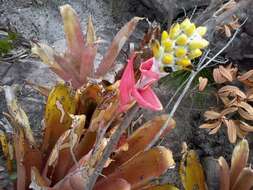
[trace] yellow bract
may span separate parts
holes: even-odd
[[[187,58],[182,58],[183,59],[179,59],[177,62],[178,65],[183,67],[187,67],[187,66],[191,65],[191,60],[190,60]]]
[[[180,26],[177,22],[176,24],[174,24],[171,28],[169,32],[169,37],[172,39],[174,39],[179,35],[180,31]]]
[[[165,52],[169,52],[173,50],[173,42],[171,40],[167,40],[163,42],[163,47],[164,45]]]
[[[152,44],[153,55],[158,60],[155,62],[163,65],[159,65],[161,72],[165,72],[165,68],[167,74],[169,70],[173,71],[187,67],[191,66],[192,60],[197,58],[202,55],[202,49],[208,46],[209,42],[202,37],[207,33],[207,28],[203,26],[198,27],[187,18],[181,23],[176,23],[171,26],[169,32],[163,31],[161,35],[161,48],[159,42],[155,41]]]
[[[187,17],[180,25],[181,29],[183,29],[183,30],[187,28],[191,23],[189,19]]]
[[[172,64],[174,59],[173,55],[171,54],[165,54],[163,58],[163,63],[166,64]]]
[[[202,55],[202,51],[199,49],[194,49],[196,50],[192,50],[188,56],[190,59],[194,59],[201,56]]]
[[[196,31],[199,35],[203,37],[206,33],[207,32],[207,28],[202,26],[198,26],[200,27],[197,27]]]
[[[176,40],[176,44],[179,45],[186,45],[188,41],[188,39],[187,35],[183,34],[181,34]]]
[[[187,35],[189,36],[193,35],[194,31],[195,33],[196,28],[195,24],[192,23],[184,30]]]
[[[163,31],[162,34],[161,38],[161,42],[163,42],[169,38],[169,35],[167,31]]]
[[[184,47],[178,47],[175,52],[176,57],[182,57],[186,55],[187,51]]]
[[[193,40],[191,43],[190,41],[189,48],[192,50],[199,48],[201,49],[206,47],[210,44],[209,43],[207,40],[203,39],[198,39],[200,40]]]

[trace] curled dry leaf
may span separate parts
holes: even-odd
[[[242,121],[241,120],[239,126],[241,127],[239,128],[246,132],[253,132],[253,126],[250,125],[245,122]]]
[[[232,82],[236,77],[236,76],[238,69],[236,67],[232,67],[232,64],[230,64],[226,67],[223,67],[221,64],[217,69],[216,67],[213,71],[213,77],[215,82],[219,84],[220,84],[230,81],[228,82]]]
[[[230,143],[235,143],[237,138],[237,129],[236,129],[237,127],[234,121],[233,120],[229,120],[225,119],[224,122],[227,127],[228,138],[229,138]]]
[[[238,80],[242,82],[246,85],[250,87],[253,87],[253,70],[249,70],[249,71],[240,76],[238,76]]]
[[[205,87],[206,88],[208,81],[208,79],[207,78],[199,77],[199,90],[200,92],[204,91]]]
[[[206,111],[204,114],[206,120],[212,120],[219,119],[221,116],[221,114],[217,112],[213,111]]]
[[[229,85],[227,85],[219,89],[218,94],[218,95],[222,97],[224,96],[227,97],[225,96],[230,96],[234,97],[237,96],[243,99],[246,99],[246,97],[245,93],[241,91],[238,87]]]

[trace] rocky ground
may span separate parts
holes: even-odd
[[[175,19],[181,17],[185,14],[190,15],[196,6],[203,8],[210,4],[209,0],[147,0],[131,0],[127,1],[123,0],[88,0],[84,1],[74,0],[70,1],[62,0],[0,0],[0,27],[10,27],[15,28],[22,37],[23,41],[36,40],[45,42],[53,46],[60,51],[65,48],[64,34],[60,15],[58,9],[59,6],[67,3],[71,4],[81,18],[81,22],[84,30],[88,15],[92,15],[97,34],[108,44],[121,26],[132,17],[136,15],[141,16],[145,16],[152,20],[157,20],[164,27]],[[190,147],[196,149],[200,154],[201,158],[212,156],[217,157],[222,155],[229,159],[233,146],[229,144],[224,130],[222,130],[216,135],[210,136],[203,130],[197,129],[203,120],[202,114],[208,106],[212,106],[216,104],[214,96],[207,94],[202,104],[196,104],[190,94],[184,101],[176,113],[175,118],[178,127],[162,142],[168,147],[172,149],[174,153],[176,161],[180,160],[181,142],[186,141]],[[29,44],[25,43],[19,43],[17,48],[21,51],[25,51],[23,58],[8,60],[0,62],[0,85],[15,85],[17,89],[18,99],[24,109],[29,116],[31,124],[35,130],[40,129],[45,103],[45,99],[26,84],[27,80],[46,86],[53,86],[58,79],[50,70],[37,59],[31,56],[29,50]],[[248,8],[242,14],[247,14],[248,20],[241,32],[224,56],[231,59],[235,63],[239,64],[246,68],[253,67],[249,65],[253,60],[253,9]],[[165,86],[157,86],[156,90],[165,104],[175,92],[169,85]],[[129,41],[136,41],[142,37],[143,33],[147,26],[142,22]],[[163,179],[163,181],[180,184],[176,170],[168,173]],[[6,111],[6,107],[4,99],[3,92],[0,92],[0,120],[4,122],[2,112]],[[224,45],[224,41],[216,40],[217,47]],[[124,60],[124,53],[122,53],[118,61],[121,62]],[[251,140],[250,145],[253,149],[253,144]],[[104,49],[99,50],[102,53]],[[145,114],[149,116],[150,112]],[[196,12],[197,15],[201,13]]]

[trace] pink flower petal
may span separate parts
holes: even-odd
[[[135,88],[135,80],[133,66],[133,62],[136,56],[137,55],[133,54],[128,61],[127,65],[122,76],[119,87],[120,93],[120,105],[122,110],[126,109],[125,108],[133,99],[131,95],[132,90]]]
[[[160,101],[154,92],[151,88],[152,87],[147,87],[144,89],[133,89],[132,94],[132,95],[137,102],[138,102],[139,106],[156,111],[159,111],[163,109],[163,107]]]
[[[151,58],[146,61],[142,63],[141,64],[140,69],[141,73],[140,84],[142,88],[146,88],[144,87],[149,86],[152,84],[160,78],[159,74],[151,70],[154,63],[154,58]]]

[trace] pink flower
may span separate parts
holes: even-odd
[[[149,109],[156,111],[162,110],[163,108],[158,98],[154,92],[151,87],[152,84],[160,78],[159,74],[154,72],[151,70],[153,63],[153,58],[150,59],[142,63],[140,67],[141,75],[140,80],[136,83],[134,75],[133,64],[136,54],[133,54],[128,61],[128,62],[121,79],[119,88],[120,92],[120,107],[121,111],[122,111],[126,110],[129,105],[130,104],[134,101],[136,101],[139,105],[141,107]]]

